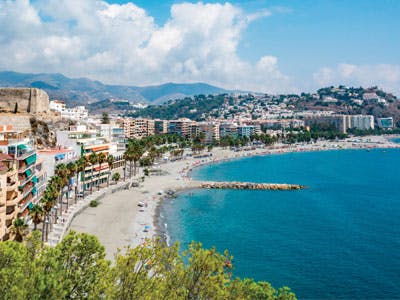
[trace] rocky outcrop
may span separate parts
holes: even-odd
[[[285,184],[263,183],[241,182],[203,182],[199,183],[200,188],[215,189],[232,189],[255,190],[297,190],[304,189],[306,186],[291,184]]]
[[[35,114],[49,111],[49,98],[46,92],[40,89],[34,88],[0,88],[0,112],[14,112]]]

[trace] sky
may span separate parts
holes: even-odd
[[[181,83],[204,82],[225,88],[270,93],[289,93],[312,92],[323,86],[344,84],[350,86],[377,86],[400,96],[400,0],[280,0],[204,1],[106,0],[0,0],[0,70],[37,73],[60,73],[72,77],[85,77],[106,83],[142,86],[174,82]]]

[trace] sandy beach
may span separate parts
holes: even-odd
[[[205,164],[255,155],[265,155],[289,152],[318,151],[324,150],[341,149],[400,148],[400,144],[394,144],[388,140],[393,137],[375,136],[357,137],[338,142],[320,142],[312,144],[296,145],[276,145],[272,147],[264,147],[246,151],[236,152],[228,149],[214,148],[210,157],[204,158],[188,157],[177,161],[164,163],[154,166],[162,169],[166,174],[147,177],[139,187],[132,188],[107,195],[101,202],[99,206],[94,208],[88,207],[73,219],[70,229],[96,235],[105,247],[108,259],[112,259],[117,250],[129,245],[134,246],[142,244],[146,238],[152,239],[157,233],[155,226],[157,222],[157,207],[165,196],[165,191],[170,190],[178,191],[193,188],[193,184],[190,179],[190,171],[194,168]],[[144,205],[139,207],[139,202]],[[139,178],[143,175],[139,174]]]

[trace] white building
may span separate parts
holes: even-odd
[[[63,111],[66,109],[66,105],[64,101],[58,100],[53,100],[55,101],[50,101],[49,106],[50,110],[56,111],[61,113]]]
[[[84,107],[86,106],[77,106],[77,107],[65,109],[65,110],[61,112],[61,116],[64,118],[66,118],[76,120],[87,120],[88,118],[88,110]]]
[[[63,118],[71,119],[76,120],[87,120],[88,118],[88,110],[84,107],[86,106],[78,106],[71,108],[67,108],[65,102],[63,101],[57,100],[53,100],[55,101],[50,101],[50,102],[49,106],[51,110],[59,112]]]
[[[374,116],[370,115],[354,115],[350,116],[350,128],[356,128],[362,130],[374,129]]]

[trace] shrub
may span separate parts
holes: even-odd
[[[97,207],[99,204],[100,203],[96,200],[92,200],[89,205],[91,207]]]

